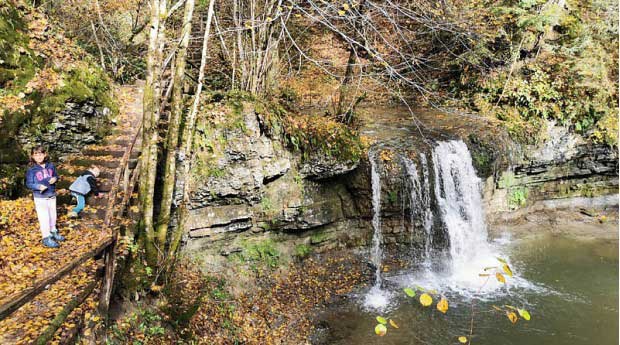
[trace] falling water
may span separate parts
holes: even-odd
[[[458,282],[466,287],[470,284],[477,286],[479,282],[478,275],[485,266],[491,266],[496,263],[495,254],[488,242],[481,197],[481,180],[477,177],[473,167],[470,153],[463,141],[450,141],[446,142],[439,142],[435,148],[432,156],[434,172],[436,177],[435,193],[441,216],[449,237],[449,250],[451,261],[451,273],[454,282]]]
[[[389,297],[386,291],[381,290],[382,279],[381,270],[381,265],[383,254],[381,245],[383,241],[382,236],[380,215],[381,217],[381,182],[379,173],[377,167],[375,152],[371,151],[369,154],[369,159],[371,166],[371,177],[372,195],[373,215],[372,224],[374,232],[373,234],[371,252],[371,261],[375,268],[375,284],[367,294],[365,298],[365,305],[370,308],[379,309],[387,305],[389,301]]]
[[[422,181],[420,178],[416,164],[410,158],[402,157],[410,184],[410,222],[413,226],[415,219],[421,219],[425,234],[424,250],[425,264],[430,264],[432,240],[432,229],[433,217],[430,200],[430,185],[428,171],[428,166],[425,154],[420,154],[420,162],[422,166]]]
[[[374,232],[372,240],[371,261],[376,269],[375,274],[376,279],[375,286],[381,286],[381,264],[383,255],[381,246],[382,240],[381,223],[380,219],[381,205],[381,185],[379,172],[377,170],[377,165],[374,153],[370,153],[369,156],[371,167],[371,175],[372,197],[373,213],[372,224]]]

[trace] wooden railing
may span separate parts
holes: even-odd
[[[115,173],[112,187],[108,195],[103,231],[111,231],[112,235],[87,252],[82,254],[75,260],[64,265],[58,270],[38,281],[33,285],[21,291],[15,293],[0,300],[0,320],[7,318],[16,310],[33,299],[48,286],[56,282],[74,270],[89,259],[102,254],[105,259],[105,272],[100,293],[98,309],[102,316],[107,318],[115,270],[116,249],[118,237],[118,226],[114,223],[116,210],[118,210],[118,216],[122,216],[128,205],[130,196],[133,191],[140,168],[139,162],[134,170],[130,170],[130,158],[135,146],[136,141],[141,131],[141,127],[132,138],[122,157],[121,161]],[[44,344],[51,339],[56,331],[62,324],[71,311],[82,303],[94,289],[95,284],[89,284],[84,290],[65,307],[61,313],[56,316],[35,342]],[[121,182],[123,176],[122,189],[124,193],[122,200],[119,204],[117,196]]]

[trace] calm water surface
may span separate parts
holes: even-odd
[[[567,345],[577,344],[600,345],[618,344],[618,269],[618,242],[611,240],[595,240],[587,241],[556,237],[549,235],[501,245],[502,251],[509,258],[516,274],[528,283],[486,293],[478,298],[466,297],[464,293],[457,291],[441,291],[449,300],[450,308],[447,314],[441,314],[434,308],[422,308],[417,300],[407,298],[400,288],[394,287],[392,302],[386,311],[373,311],[363,310],[359,299],[328,314],[325,319],[329,326],[328,344],[458,344],[457,336],[469,334],[472,300],[476,303],[472,344]],[[508,304],[529,310],[532,317],[529,322],[520,319],[514,326],[505,316],[493,310],[492,305]],[[388,334],[382,338],[373,334],[377,315],[393,318],[399,325],[400,329],[388,328]],[[401,278],[392,279],[402,286],[409,280]]]

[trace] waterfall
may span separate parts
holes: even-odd
[[[372,227],[374,231],[372,240],[371,255],[371,260],[376,269],[375,274],[376,279],[375,286],[381,286],[381,264],[383,255],[381,245],[382,241],[381,222],[380,218],[381,216],[381,184],[379,172],[377,170],[377,166],[375,154],[374,152],[369,154],[369,159],[371,166],[372,205],[373,209]]]
[[[381,245],[383,241],[381,229],[381,182],[376,160],[376,152],[372,151],[368,153],[371,167],[372,204],[373,210],[372,226],[374,231],[372,241],[372,245],[370,254],[372,263],[375,267],[375,284],[365,296],[365,306],[372,309],[380,309],[386,306],[389,301],[389,293],[381,288],[382,281],[381,268],[383,253]]]
[[[410,224],[414,227],[415,219],[421,219],[425,233],[424,252],[425,264],[430,265],[432,242],[432,230],[433,216],[431,208],[429,170],[425,154],[420,154],[420,162],[422,166],[422,179],[420,179],[420,174],[415,163],[407,157],[403,157],[403,161],[410,185],[410,203],[409,207],[410,211]]]
[[[449,238],[450,270],[452,281],[464,287],[473,287],[479,284],[478,274],[486,266],[493,266],[496,262],[496,255],[487,240],[487,232],[481,198],[481,180],[476,175],[469,150],[462,141],[438,142],[432,154],[433,167],[436,178],[434,189],[437,203],[444,226]]]
[[[465,144],[461,141],[450,141],[448,142],[439,142],[433,153],[434,172],[437,177],[435,185],[435,193],[443,221],[449,234],[450,246],[450,253],[453,260],[467,260],[476,256],[478,245],[487,241],[487,233],[483,214],[481,196],[481,181],[476,175],[472,163],[471,156]]]

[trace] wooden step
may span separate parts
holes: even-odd
[[[97,159],[97,157],[90,157],[86,156],[71,160],[70,163],[71,165],[85,167],[87,168],[93,165],[95,165],[113,169],[118,167],[119,161],[117,160],[107,160]]]

